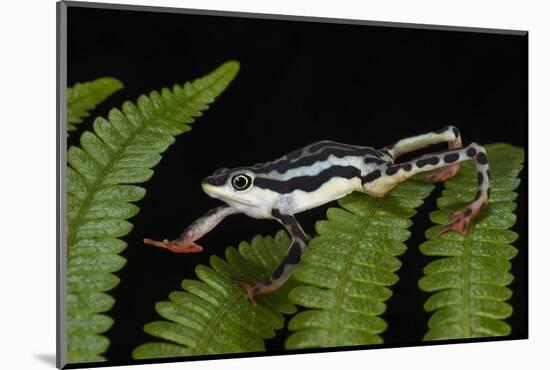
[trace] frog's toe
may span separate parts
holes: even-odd
[[[146,244],[162,248],[167,248],[168,250],[170,246],[170,242],[166,239],[162,240],[164,241],[159,241],[147,238],[146,238],[142,241]]]
[[[460,218],[463,213],[463,211],[454,211],[456,212],[451,212],[449,215],[449,219],[452,223],[453,222],[459,218]]]
[[[254,298],[255,292],[255,287],[258,284],[256,278],[252,278],[250,282],[247,282],[238,278],[233,277],[232,280],[233,281],[237,283],[246,290],[248,299],[252,304],[256,304],[256,302]]]
[[[441,228],[434,236],[439,237],[445,233],[451,231],[456,231],[464,235],[466,234],[468,227],[469,221],[467,220],[461,221],[463,220],[458,219]]]

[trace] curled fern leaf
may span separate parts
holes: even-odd
[[[439,238],[434,238],[434,234],[441,226],[434,226],[426,231],[429,240],[419,247],[425,255],[443,257],[428,264],[424,270],[425,275],[418,283],[422,290],[435,293],[426,302],[424,306],[425,310],[433,313],[428,323],[429,330],[423,339],[428,340],[502,336],[510,334],[511,327],[503,321],[512,314],[512,307],[506,302],[513,293],[507,286],[512,282],[513,278],[509,271],[511,267],[510,261],[517,253],[517,249],[511,245],[519,235],[508,229],[516,223],[515,202],[517,195],[514,191],[519,184],[518,175],[522,168],[524,154],[522,149],[506,144],[493,144],[486,146],[491,172],[491,199],[488,206],[473,221],[466,236],[453,232],[447,233]],[[430,217],[433,222],[440,225],[448,223],[448,215],[451,211],[459,209],[474,197],[477,187],[474,165],[470,162],[464,164],[459,175],[446,182],[443,194],[438,200],[439,211],[432,212]]]
[[[82,83],[78,83],[73,86],[68,88],[67,93],[67,121],[68,124],[67,131],[73,131],[77,129],[74,125],[82,122],[82,118],[90,116],[89,115],[88,111],[94,108],[109,96],[123,87],[123,85],[119,80],[109,77],[103,77],[93,81]]]
[[[73,362],[100,361],[104,358],[100,354],[107,349],[109,341],[99,334],[105,332],[112,324],[112,319],[99,313],[109,310],[115,302],[106,292],[116,286],[120,280],[112,274],[124,265],[125,259],[117,254],[126,247],[126,243],[118,238],[130,232],[132,224],[126,220],[134,215],[140,210],[132,203],[144,197],[145,189],[132,184],[147,181],[153,174],[151,168],[157,164],[161,158],[160,154],[175,141],[174,136],[190,130],[190,125],[228,85],[237,73],[239,67],[237,62],[228,62],[206,76],[183,86],[175,85],[172,90],[165,88],[159,93],[154,91],[147,96],[143,95],[138,98],[137,106],[129,102],[124,103],[121,110],[113,109],[109,112],[108,119],[98,118],[93,123],[95,133],[83,132],[80,141],[82,148],[72,146],[68,151],[68,233],[67,237],[68,255],[68,361]]]
[[[237,249],[230,247],[225,251],[226,260],[216,256],[210,258],[211,268],[200,264],[195,270],[199,280],[183,280],[182,285],[183,291],[172,292],[169,296],[170,301],[156,303],[156,310],[165,320],[149,323],[144,326],[145,332],[169,342],[152,342],[141,345],[134,350],[133,357],[138,359],[241,352],[265,351],[264,339],[274,337],[276,329],[282,328],[284,324],[282,313],[294,313],[296,309],[287,298],[288,292],[295,285],[290,281],[270,296],[258,296],[258,304],[254,305],[249,302],[244,289],[231,280],[232,276],[247,279],[268,276],[285,254],[291,241],[284,231],[280,231],[274,238],[256,236],[251,243],[242,242]]]
[[[382,199],[355,193],[338,201],[342,208],[330,208],[327,213],[328,221],[317,221],[316,228],[319,235],[310,242],[310,250],[305,254],[301,265],[294,274],[295,280],[306,285],[296,287],[289,295],[292,301],[309,309],[295,315],[289,323],[289,329],[295,331],[286,342],[286,348],[332,347],[339,346],[382,343],[380,335],[388,326],[380,316],[386,309],[385,301],[391,297],[392,291],[387,287],[397,282],[398,278],[395,272],[400,268],[401,263],[397,256],[405,252],[406,248],[404,242],[411,235],[407,229],[411,224],[410,217],[416,213],[415,208],[419,207],[434,187],[431,183],[412,180],[398,186]]]

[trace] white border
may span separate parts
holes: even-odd
[[[55,0],[8,1],[1,7],[0,32],[2,40],[2,94],[0,136],[2,140],[0,206],[3,254],[0,268],[2,292],[2,368],[21,368],[32,369],[53,368],[55,348],[55,134]],[[530,30],[530,121],[529,232],[530,300],[529,304],[530,340],[518,341],[301,355],[134,366],[119,369],[210,369],[213,365],[222,369],[256,369],[307,368],[312,366],[355,369],[400,367],[430,369],[498,368],[502,369],[537,368],[538,363],[549,363],[543,356],[548,347],[549,318],[548,277],[549,246],[541,234],[547,227],[543,210],[550,208],[543,190],[549,184],[543,148],[547,145],[549,118],[548,107],[550,24],[544,1],[469,0],[449,1],[408,0],[379,2],[375,5],[362,1],[267,0],[261,1],[223,0],[136,0],[122,1],[112,0],[111,3],[267,13],[459,26]]]

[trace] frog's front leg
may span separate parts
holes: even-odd
[[[192,253],[201,252],[203,248],[194,242],[206,234],[216,226],[226,217],[232,214],[238,213],[241,211],[229,206],[220,206],[209,211],[200,218],[189,225],[177,239],[170,241],[166,239],[159,241],[148,239],[149,238],[144,239],[144,243],[155,246],[167,249],[176,253]]]
[[[276,290],[289,279],[292,273],[298,265],[301,260],[302,255],[308,247],[308,241],[307,237],[296,219],[293,215],[283,214],[277,209],[272,209],[272,216],[281,223],[292,237],[291,243],[285,256],[277,267],[268,278],[260,281],[253,279],[249,282],[245,282],[238,279],[233,279],[238,283],[246,290],[249,300],[255,304],[254,296],[268,294]]]
[[[490,177],[488,161],[485,149],[479,144],[473,143],[464,148],[449,150],[441,153],[433,154],[428,154],[416,159],[406,162],[394,164],[390,164],[383,168],[378,169],[365,176],[362,181],[363,185],[363,191],[376,196],[382,196],[396,185],[416,174],[423,173],[440,169],[457,164],[466,160],[473,160],[476,166],[478,189],[475,199],[467,206],[460,211],[454,212],[450,215],[451,223],[445,226],[436,233],[437,237],[446,232],[453,230],[465,234],[467,230],[469,223],[488,203],[490,190]]]

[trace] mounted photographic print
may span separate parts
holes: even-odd
[[[70,368],[321,352],[411,346],[527,338],[527,50],[528,32],[422,25],[75,2],[58,2],[59,189],[58,304],[58,368]]]

